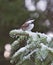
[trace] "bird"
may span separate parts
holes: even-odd
[[[22,30],[25,31],[31,31],[32,30],[34,26],[33,22],[35,21],[33,20],[29,20],[25,22],[21,27]]]

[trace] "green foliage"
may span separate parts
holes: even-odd
[[[47,34],[41,33],[36,32],[36,33],[29,31],[16,30],[12,30],[11,32],[10,30],[10,35],[13,39],[14,37],[18,39],[14,41],[11,45],[11,57],[9,58],[11,58],[10,62],[13,63],[15,63],[17,65],[52,65],[53,63],[53,38],[46,35]]]

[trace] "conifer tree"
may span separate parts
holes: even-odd
[[[5,51],[9,51],[10,55],[9,57],[10,59],[10,63],[15,63],[15,65],[53,65],[53,38],[43,33],[28,31],[27,30],[25,31],[19,29],[15,29],[15,30],[10,31],[9,35],[11,36],[9,37],[15,38],[17,39],[13,42],[12,43],[10,46],[10,50],[5,49],[7,50]]]

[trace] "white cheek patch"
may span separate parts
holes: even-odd
[[[27,26],[27,30],[30,31],[33,29],[34,25],[35,24],[30,24],[28,28]]]

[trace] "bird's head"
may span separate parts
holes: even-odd
[[[29,24],[32,24],[35,20],[29,20],[25,23]]]

